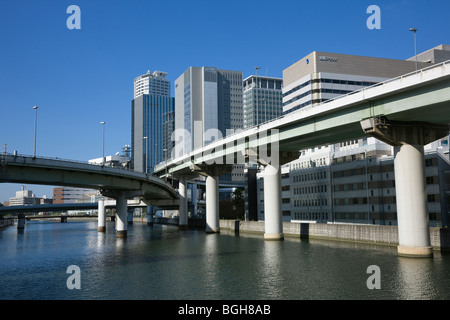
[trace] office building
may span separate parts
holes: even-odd
[[[243,129],[243,76],[241,71],[222,70],[212,67],[190,67],[175,80],[175,129],[179,132],[183,132],[182,140],[184,144],[180,147],[175,149],[172,156],[176,157],[228,135],[238,129]],[[221,178],[223,180],[242,181],[244,177],[243,166],[239,166],[230,174]]]
[[[423,62],[431,64],[437,64],[445,61],[450,60],[450,45],[446,45],[442,44],[433,48],[421,53],[417,55],[417,61],[419,62]],[[408,61],[415,61],[416,57],[414,56],[410,58],[409,57]]]
[[[131,160],[134,171],[153,173],[154,166],[170,157],[173,144],[170,139],[174,125],[174,98],[170,96],[170,81],[164,78],[167,74],[160,71],[156,71],[152,74],[148,73],[139,77],[134,80],[135,87],[134,98],[131,104],[131,118],[132,122],[131,127]]]
[[[243,112],[244,129],[250,128],[254,126],[271,120],[281,116],[283,111],[282,104],[282,93],[283,81],[281,78],[277,78],[264,76],[256,76],[252,75],[243,80],[244,109]]]
[[[188,152],[198,147],[208,144],[212,140],[204,134],[209,130],[210,133],[215,135],[216,131],[224,138],[231,130],[243,128],[242,72],[238,71],[222,70],[212,67],[189,67],[175,82],[175,129],[184,129],[186,132],[185,138],[184,153]]]
[[[87,189],[83,188],[69,187],[57,187],[53,189],[53,204],[78,203],[88,203],[93,202],[92,200],[99,194],[98,190]]]
[[[396,208],[396,198],[393,148],[388,145],[370,137],[303,151],[300,158],[282,167],[282,207],[283,221],[287,222],[330,223],[357,223],[364,224],[397,225]],[[425,166],[426,186],[430,226],[446,226],[450,223],[449,208],[450,198],[448,192],[450,185],[450,162],[448,150],[448,138],[444,138],[425,146]],[[258,220],[264,220],[263,173],[257,173],[258,203]]]
[[[16,196],[9,199],[9,206],[18,206],[31,205],[35,205],[40,204],[40,198],[38,198],[33,194],[31,190],[24,190],[23,187],[21,191],[16,191]]]
[[[290,202],[290,212],[283,209],[283,221],[328,223],[333,222],[361,223],[397,225],[396,212],[395,185],[392,147],[372,137],[365,138],[361,131],[361,138],[329,145],[302,150],[300,158],[282,167],[282,204]],[[328,100],[400,75],[415,71],[415,56],[407,61],[356,56],[319,52],[313,52],[283,71],[283,110],[284,114]],[[441,225],[448,225],[450,218],[448,212],[448,196],[450,163],[448,153],[448,137],[425,146],[425,164],[430,226]],[[417,55],[418,69],[450,59],[450,46],[442,45]],[[257,174],[258,184],[258,220],[264,220],[263,199],[261,174]],[[288,188],[290,190],[289,201],[286,193]]]
[[[411,61],[370,57],[323,52],[317,52],[315,51],[283,70],[283,113],[285,114],[314,104],[323,102],[337,97],[375,84],[382,81],[415,71],[415,61]],[[431,63],[418,61],[418,67],[423,68],[431,65]]]
[[[151,74],[149,70],[146,74],[139,76],[134,79],[134,99],[144,94],[151,95],[170,96],[170,81],[164,77],[168,74],[161,71],[155,71]]]

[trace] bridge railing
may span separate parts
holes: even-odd
[[[135,171],[129,168],[123,167],[111,166],[100,163],[94,163],[80,160],[66,159],[58,157],[35,156],[24,154],[20,154],[16,152],[12,153],[8,153],[5,151],[1,153],[0,158],[5,159],[4,162],[6,166],[8,157],[11,162],[16,162],[21,161],[18,159],[23,159],[23,161],[30,160],[28,159],[37,160],[35,159],[42,160],[57,161],[68,165],[73,164],[90,166],[94,166],[97,168],[101,168],[107,170],[119,170],[119,172],[123,172],[129,175],[133,175],[137,177],[146,178],[148,181],[157,177],[147,173]],[[159,181],[171,187],[173,186],[170,183],[166,181]]]

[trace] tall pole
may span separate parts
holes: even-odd
[[[416,34],[417,28],[410,28],[410,31],[414,32],[414,39],[415,55],[415,65],[416,71],[418,70],[417,59],[417,53],[416,38]]]
[[[256,95],[256,125],[259,125],[259,120],[258,99],[258,86],[259,88],[258,79],[258,70],[262,68],[260,67],[255,67],[256,73],[256,79],[255,77],[256,83],[255,89]]]
[[[36,141],[37,125],[37,111],[38,107],[36,106],[33,107],[33,108],[35,111],[35,120],[34,141],[34,147],[33,158],[37,157],[36,156]]]
[[[105,163],[104,150],[104,143],[105,139],[104,128],[105,122],[104,123],[103,121],[99,123],[102,125],[102,165],[106,164]]]

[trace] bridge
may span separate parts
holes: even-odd
[[[180,224],[187,224],[186,179],[196,175],[206,176],[206,232],[219,232],[218,197],[218,177],[231,169],[233,164],[257,163],[264,167],[264,187],[265,239],[283,239],[281,208],[281,199],[280,166],[300,157],[299,150],[363,137],[369,135],[388,143],[394,147],[397,212],[399,236],[398,254],[406,256],[432,256],[426,203],[424,161],[424,145],[448,135],[450,118],[450,60],[442,63],[395,78],[377,84],[322,103],[303,108],[256,127],[230,135],[189,152],[184,152],[182,144],[175,145],[175,157],[156,166],[153,171],[160,177],[167,175],[180,178]]]
[[[114,198],[117,210],[116,233],[117,237],[127,237],[127,211],[128,201],[135,199],[148,205],[158,205],[161,201],[167,205],[176,205],[178,200],[178,193],[170,184],[159,178],[143,173],[99,165],[64,160],[3,153],[0,157],[0,182],[17,183],[24,183],[45,185],[68,186],[96,189],[104,196]],[[105,200],[99,200],[98,205],[98,215],[99,231],[105,231]]]

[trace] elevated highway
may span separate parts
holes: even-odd
[[[207,231],[217,232],[219,227],[218,221],[217,184],[218,176],[234,164],[257,163],[265,167],[264,172],[265,238],[270,239],[282,239],[280,166],[300,157],[299,150],[360,138],[369,135],[373,136],[394,146],[395,158],[395,171],[399,233],[399,254],[425,256],[432,254],[428,231],[428,215],[426,205],[423,151],[423,146],[442,137],[448,135],[450,118],[450,60],[442,63],[374,85],[322,103],[303,108],[262,125],[230,135],[189,152],[183,151],[183,141],[175,145],[175,155],[172,160],[161,163],[155,167],[154,172],[162,178],[165,174],[180,177],[180,181],[193,174],[200,174],[206,176]],[[180,187],[180,223],[186,221],[183,211],[185,199],[184,192]],[[176,134],[176,142],[183,136],[183,132]]]
[[[0,182],[37,184],[44,185],[67,186],[95,189],[99,190],[102,195],[115,199],[117,211],[116,233],[118,237],[126,237],[127,225],[127,203],[129,199],[137,199],[148,205],[156,204],[160,201],[176,204],[178,200],[178,193],[170,184],[159,178],[142,173],[99,165],[56,159],[9,154],[0,154]],[[104,201],[99,201],[98,207],[99,211],[99,230],[104,230],[105,222]]]

